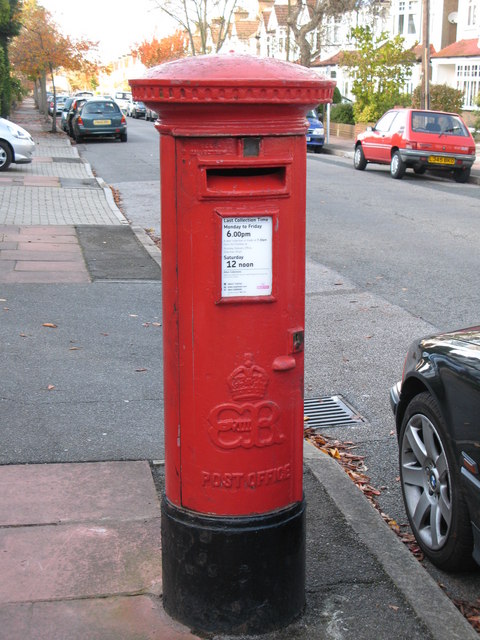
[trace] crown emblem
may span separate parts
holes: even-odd
[[[268,377],[264,369],[253,363],[253,354],[247,353],[244,356],[245,360],[244,364],[238,367],[232,372],[228,378],[228,384],[230,388],[232,396],[234,400],[252,399],[261,399],[265,394],[268,383]]]

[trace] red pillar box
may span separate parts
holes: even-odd
[[[145,78],[130,81],[134,99],[141,100],[160,115],[155,126],[161,135],[161,177],[166,489],[162,507],[163,581],[165,611],[187,625],[206,632],[261,633],[287,624],[301,613],[305,600],[305,508],[302,485],[305,259],[306,111],[332,99],[334,85],[305,68],[285,62],[242,55],[196,56],[164,64],[150,70]]]

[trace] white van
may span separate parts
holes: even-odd
[[[117,91],[116,91],[114,95],[114,99],[117,104],[118,104],[122,111],[126,113],[127,112],[127,108],[132,95],[131,92]]]

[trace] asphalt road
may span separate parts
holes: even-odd
[[[363,455],[372,483],[381,493],[378,499],[381,508],[399,523],[406,523],[398,477],[397,447],[387,391],[401,376],[405,352],[412,339],[426,333],[478,324],[479,292],[477,282],[480,229],[479,209],[480,189],[472,184],[461,185],[445,177],[406,175],[403,180],[392,180],[386,167],[369,167],[363,172],[354,171],[350,160],[334,156],[308,154],[307,167],[307,296],[305,389],[307,397],[344,396],[365,420],[360,426],[331,429],[326,435],[356,444],[358,453]],[[159,231],[158,134],[151,123],[129,119],[128,143],[94,142],[79,145],[80,152],[91,164],[98,175],[119,190],[125,214],[133,223]],[[480,572],[451,577],[429,567],[430,572],[445,586],[453,597],[473,600],[480,597]]]

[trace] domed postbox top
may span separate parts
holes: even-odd
[[[214,133],[214,128],[223,122],[230,130],[234,120],[239,126],[243,121],[243,130],[253,126],[252,133],[265,128],[272,129],[279,125],[276,121],[279,117],[281,130],[287,122],[290,128],[296,123],[291,133],[305,131],[305,113],[320,103],[331,102],[336,83],[319,76],[311,70],[302,66],[270,58],[263,58],[242,54],[217,54],[188,57],[165,63],[149,70],[143,78],[129,80],[134,100],[139,100],[159,114],[159,129],[165,131],[170,128],[178,133],[182,130],[188,136],[188,112],[195,111],[195,124],[197,131]]]

